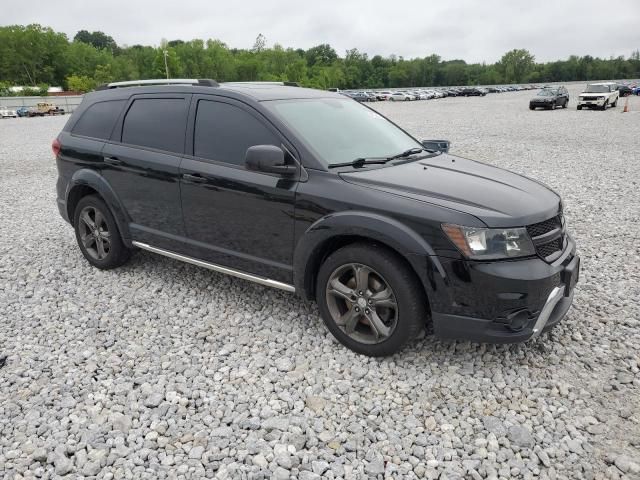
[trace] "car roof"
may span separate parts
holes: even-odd
[[[99,101],[121,99],[126,99],[135,94],[157,94],[170,93],[214,95],[219,94],[229,94],[228,96],[236,98],[243,97],[259,102],[273,100],[327,98],[337,98],[344,99],[344,96],[339,93],[322,90],[283,85],[270,82],[231,82],[227,83],[221,83],[214,86],[202,85],[192,85],[176,84],[139,86],[141,85],[124,86],[116,88],[110,88],[97,90],[85,95],[93,101]]]

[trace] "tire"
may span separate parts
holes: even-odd
[[[582,106],[581,105],[577,105],[577,110],[582,110]]]
[[[105,270],[116,268],[124,264],[130,259],[131,251],[124,244],[113,215],[104,201],[98,195],[89,195],[84,197],[78,202],[74,214],[74,228],[78,245],[85,258],[95,267]]]
[[[397,254],[381,246],[370,244],[352,244],[335,251],[321,265],[317,279],[316,298],[321,315],[327,327],[337,340],[354,352],[369,356],[387,356],[400,351],[407,342],[418,334],[428,316],[427,303],[423,289],[410,269]],[[342,318],[346,323],[342,326],[337,323]],[[360,281],[356,280],[358,271]]]
[[[535,110],[535,107],[530,105],[529,108],[531,110]]]
[[[557,106],[555,101],[551,104],[550,108],[551,110],[555,110]]]
[[[604,103],[600,109],[603,111],[605,111],[607,108],[608,100],[604,100],[606,101]]]
[[[566,99],[562,106],[563,109],[566,109],[568,107],[569,99]]]

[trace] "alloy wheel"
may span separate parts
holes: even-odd
[[[338,267],[330,276],[326,286],[326,300],[329,311],[335,323],[347,335],[357,342],[369,344],[376,344],[384,341],[392,335],[397,325],[398,315],[398,307],[395,294],[385,279],[372,268],[362,264],[350,263]]]
[[[80,239],[87,253],[95,260],[103,260],[108,256],[111,249],[111,237],[105,217],[98,209],[92,206],[86,206],[80,213],[78,226],[80,235]]]

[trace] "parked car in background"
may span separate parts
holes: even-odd
[[[28,117],[33,116],[34,111],[36,110],[32,107],[23,106],[16,109],[17,116],[20,117]]]
[[[604,111],[610,104],[613,108],[617,105],[617,101],[619,97],[619,93],[616,88],[616,84],[612,82],[604,82],[602,83],[598,83],[588,84],[583,92],[579,94],[577,110],[581,110],[583,107],[592,109],[596,108]]]
[[[405,92],[394,92],[389,96],[389,100],[392,101],[409,101],[413,100],[413,96]]]
[[[73,227],[79,251],[90,265],[105,270],[125,265],[134,249],[141,249],[315,300],[328,330],[345,346],[360,354],[379,356],[394,354],[430,324],[436,336],[483,342],[512,343],[534,339],[563,320],[572,303],[580,265],[575,243],[567,229],[560,195],[538,181],[484,163],[448,154],[448,141],[416,139],[378,113],[331,92],[289,86],[216,83],[210,80],[193,80],[176,86],[163,79],[157,85],[120,82],[88,94],[52,144],[58,173],[56,203],[61,216]],[[122,272],[123,284],[145,273],[140,268]],[[60,247],[61,236],[56,233],[42,242]],[[285,314],[273,321],[290,322]]]
[[[357,101],[362,102],[368,102],[372,101],[372,97],[367,94],[363,92],[354,92],[356,93],[352,93],[351,98],[352,98]]]
[[[462,95],[465,96],[485,96],[486,94],[487,93],[478,88],[474,87],[467,87],[469,88],[464,88],[462,91]]]
[[[16,110],[10,109],[4,107],[0,107],[0,118],[16,118],[17,114]]]
[[[620,98],[621,97],[625,97],[633,94],[633,89],[627,85],[618,84],[616,87],[617,91],[618,90]]]
[[[49,102],[39,102],[36,108],[37,114],[41,116],[48,115],[65,115],[65,110],[59,107],[53,103]]]
[[[531,99],[529,103],[529,109],[534,110],[539,107],[547,109],[555,109],[558,105],[563,108],[567,108],[569,101],[569,93],[565,86],[558,86],[551,88],[544,88],[537,93],[536,96]]]

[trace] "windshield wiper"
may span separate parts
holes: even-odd
[[[328,168],[332,168],[348,166],[352,166],[358,168],[362,167],[363,165],[374,164],[384,164],[395,159],[404,158],[420,153],[423,151],[432,152],[420,147],[415,147],[393,156],[385,157],[366,157],[358,158],[350,162],[346,162],[328,165]]]

